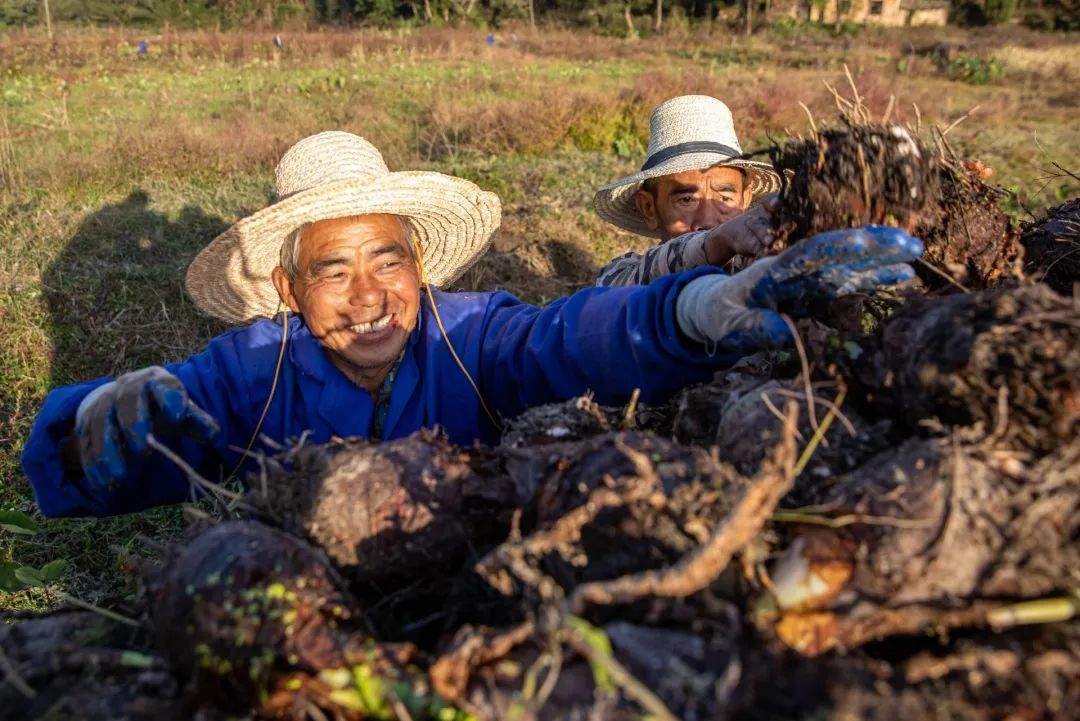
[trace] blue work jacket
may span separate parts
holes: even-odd
[[[448,336],[492,413],[510,419],[532,405],[568,399],[591,390],[601,404],[622,404],[637,387],[644,401],[663,401],[683,386],[708,379],[717,367],[732,363],[735,358],[708,354],[680,334],[675,315],[675,297],[690,279],[717,269],[699,269],[662,278],[647,286],[587,289],[542,307],[525,304],[506,293],[433,293]],[[282,322],[265,319],[215,337],[203,353],[165,367],[182,382],[192,401],[215,417],[221,426],[221,437],[210,447],[182,437],[167,440],[203,477],[217,482],[239,462],[242,455],[229,447],[247,447],[269,395],[282,342]],[[72,434],[78,404],[90,391],[111,379],[106,378],[56,389],[48,394],[22,454],[22,465],[45,516],[112,515],[190,499],[193,493],[185,475],[159,453],[139,458],[129,479],[108,490],[91,487],[80,473],[77,477],[61,462],[61,446]],[[419,322],[409,338],[391,390],[383,438],[400,438],[423,428],[442,427],[455,444],[496,443],[500,432],[488,417],[436,325],[428,299],[422,296]],[[370,394],[347,379],[334,365],[300,318],[292,317],[278,384],[259,433],[281,443],[306,431],[312,443],[326,443],[333,437],[370,437],[376,408]]]

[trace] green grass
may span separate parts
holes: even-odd
[[[183,269],[202,246],[231,222],[269,201],[274,163],[286,147],[305,135],[331,127],[358,132],[381,148],[391,168],[429,168],[468,177],[504,199],[504,222],[491,251],[461,282],[462,288],[507,288],[529,301],[547,301],[589,283],[597,266],[623,251],[647,247],[646,241],[606,227],[590,208],[593,189],[636,168],[645,149],[649,111],[668,96],[689,92],[713,93],[731,105],[745,149],[809,129],[800,101],[809,106],[819,126],[836,121],[835,105],[823,82],[846,88],[842,66],[847,62],[869,107],[880,115],[895,94],[894,118],[914,123],[916,103],[925,125],[946,126],[978,104],[982,108],[947,136],[958,152],[981,158],[995,169],[994,181],[1019,190],[1012,209],[1038,209],[1078,194],[1077,183],[1066,177],[1046,177],[1053,161],[1076,171],[1080,134],[1067,88],[1079,81],[1067,40],[990,32],[963,35],[954,30],[863,33],[851,40],[819,31],[787,36],[674,35],[629,42],[556,31],[522,36],[522,47],[483,48],[476,32],[451,28],[443,31],[304,34],[288,38],[289,53],[274,55],[267,34],[184,33],[153,39],[151,58],[138,61],[124,31],[62,31],[56,59],[39,33],[0,34],[0,158],[13,151],[15,163],[0,169],[0,451],[0,509],[34,510],[17,458],[44,393],[58,385],[180,359],[202,347],[221,327],[199,315],[182,290]],[[148,552],[139,538],[172,539],[182,524],[177,509],[114,519],[46,522],[39,537],[0,536],[0,558],[38,565],[60,557],[72,562],[62,588],[95,603],[134,592],[128,561]],[[984,86],[960,82],[914,48],[942,40],[966,42],[968,57],[1001,59],[1002,75]],[[56,601],[55,590],[0,595],[0,609],[47,607]]]

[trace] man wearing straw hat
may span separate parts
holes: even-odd
[[[772,240],[768,211],[774,196],[766,196],[779,188],[779,177],[769,164],[744,159],[729,108],[720,100],[708,96],[692,95],[672,98],[656,108],[651,115],[648,155],[640,171],[602,187],[595,193],[595,206],[600,216],[621,229],[664,241],[641,255],[629,253],[612,261],[597,274],[598,286],[623,286],[647,283],[658,277],[705,265],[724,266],[736,256],[755,257]],[[744,214],[755,200],[765,200]]]
[[[276,169],[277,202],[239,222],[209,244],[190,265],[186,286],[195,303],[208,314],[240,326],[213,339],[204,352],[177,363],[56,389],[47,396],[23,452],[22,462],[42,512],[48,516],[117,514],[189,499],[197,491],[167,456],[179,456],[203,478],[217,480],[241,468],[260,436],[281,442],[304,433],[317,444],[336,436],[390,439],[440,425],[454,443],[497,442],[500,418],[512,417],[531,405],[566,399],[591,390],[602,404],[622,404],[639,388],[644,400],[658,401],[748,354],[792,341],[777,304],[795,299],[805,301],[911,277],[909,262],[923,252],[920,242],[893,228],[867,234],[841,248],[830,242],[828,258],[813,240],[729,278],[710,268],[670,275],[646,287],[587,289],[538,309],[503,293],[446,293],[433,288],[451,283],[485,251],[501,218],[498,198],[462,179],[431,172],[389,172],[377,150],[365,140],[345,132],[326,132],[304,139],[287,151]]]

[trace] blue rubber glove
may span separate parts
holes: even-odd
[[[183,434],[205,442],[213,442],[219,434],[219,426],[215,420],[191,401],[179,380],[164,369],[156,366],[126,374],[94,391],[82,401],[76,415],[76,428],[81,462],[88,482],[93,488],[108,490],[130,475],[133,460],[148,453],[147,437],[151,433],[162,436]]]
[[[702,276],[689,283],[680,294],[676,306],[677,318],[683,333],[693,340],[724,351],[745,354],[789,345],[792,341],[790,330],[779,313],[786,312],[796,317],[806,316],[816,304],[842,295],[906,281],[915,275],[908,263],[923,255],[923,243],[899,229],[879,225],[819,233],[776,256],[759,260],[734,276],[718,275]]]

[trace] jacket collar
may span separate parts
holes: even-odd
[[[293,334],[289,344],[288,357],[300,374],[316,382],[322,389],[318,391],[317,412],[327,422],[335,434],[344,437],[355,435],[367,436],[371,432],[375,409],[375,401],[367,391],[357,386],[333,365],[321,344],[310,332],[300,317],[296,326],[289,325]],[[419,389],[420,379],[419,358],[423,357],[422,346],[427,305],[426,298],[422,297],[419,321],[407,340],[399,367],[394,377],[386,426],[382,430],[383,438],[395,437],[394,429],[398,427],[409,409],[419,409],[412,399]]]

